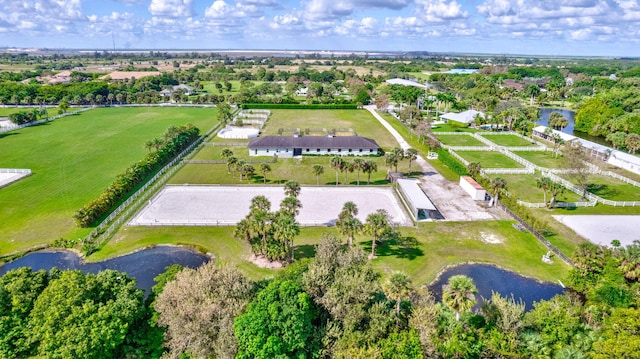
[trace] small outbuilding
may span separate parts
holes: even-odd
[[[485,200],[486,194],[486,190],[472,178],[468,176],[460,176],[460,185],[473,199],[477,201],[481,201]]]
[[[468,125],[474,122],[478,118],[485,119],[485,114],[482,112],[474,110],[469,110],[459,113],[446,113],[441,116],[441,120],[446,120],[447,122],[452,121],[462,124]]]
[[[421,221],[438,218],[437,213],[437,209],[419,185],[419,181],[415,179],[397,179],[397,188],[401,197],[411,213],[414,220],[417,221]]]

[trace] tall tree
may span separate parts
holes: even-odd
[[[583,198],[586,198],[588,189],[593,172],[592,167],[592,157],[588,154],[586,149],[579,143],[571,143],[564,147],[564,158],[565,164],[568,169],[572,170],[570,175],[573,180],[578,186],[582,192]]]
[[[265,163],[261,163],[260,168],[260,170],[263,175],[263,182],[266,184],[267,179],[266,174],[269,172],[271,172],[271,168],[269,164]]]
[[[167,328],[166,338],[171,357],[179,357],[184,353],[194,357],[234,358],[237,352],[237,342],[233,332],[233,319],[242,313],[252,297],[254,285],[235,268],[226,266],[219,266],[212,261],[196,269],[185,269],[178,273],[173,281],[167,283],[155,302],[155,308],[159,314],[158,323]]]
[[[390,217],[387,211],[383,209],[378,209],[376,212],[372,213],[367,216],[366,221],[363,228],[364,232],[372,236],[371,252],[370,257],[371,259],[376,258],[375,251],[376,246],[376,242],[383,236],[393,231],[393,229]]]
[[[284,192],[286,196],[291,197],[298,197],[300,193],[301,189],[301,187],[299,183],[295,181],[287,181],[284,186]]]
[[[411,170],[412,162],[418,159],[418,152],[419,151],[414,148],[408,148],[405,152],[405,158],[408,159],[409,164],[409,174],[411,174]]]
[[[363,168],[364,164],[364,160],[361,158],[355,158],[352,163],[353,167],[353,168],[357,173],[357,185],[360,185],[360,173]]]
[[[411,282],[408,276],[403,273],[399,272],[395,272],[388,277],[383,286],[383,290],[388,298],[396,302],[395,309],[395,314],[398,319],[400,316],[400,307],[402,300],[408,298],[411,290]]]
[[[498,201],[500,191],[505,188],[507,184],[505,179],[501,177],[496,177],[491,180],[491,186],[493,190],[494,196],[494,206],[496,206]]]
[[[363,226],[360,220],[355,217],[358,213],[357,205],[353,202],[349,201],[344,204],[342,210],[338,216],[338,220],[336,222],[336,226],[341,234],[346,235],[350,246],[353,245],[355,234],[359,233],[362,230]]]
[[[317,185],[319,185],[319,176],[323,174],[324,172],[324,167],[320,164],[315,164],[313,167],[313,171],[317,181]]]
[[[316,329],[313,324],[316,317],[316,310],[309,296],[294,281],[281,281],[277,280],[270,283],[266,288],[259,292],[257,298],[249,304],[246,312],[235,319],[234,330],[238,342],[239,350],[236,358],[300,358],[313,357],[318,348],[313,339]]]
[[[232,156],[231,156],[226,159],[227,165],[228,174],[230,174],[232,169],[233,169],[233,176],[235,176],[235,171],[238,160],[236,157]]]
[[[544,177],[541,177],[536,180],[536,184],[537,188],[541,188],[543,191],[543,201],[546,207],[547,205],[547,192],[553,182],[550,178],[546,177],[542,176]]]
[[[370,184],[371,174],[378,171],[377,163],[373,160],[366,160],[363,165],[362,171],[367,174],[367,185],[369,185]]]
[[[330,159],[331,167],[335,170],[336,174],[336,187],[339,183],[339,178],[338,180],[339,173],[342,169],[344,165],[343,157],[336,155]]]
[[[461,312],[469,311],[477,302],[475,295],[477,294],[477,290],[471,278],[463,275],[457,275],[450,277],[446,285],[443,285],[443,295],[442,299],[443,303],[456,312],[456,320],[459,321]]]
[[[227,148],[224,148],[221,152],[221,156],[223,159],[227,159],[233,156],[235,156],[234,155],[233,151]]]
[[[294,252],[294,239],[300,232],[299,224],[295,219],[295,214],[290,210],[282,210],[275,213],[273,225],[272,227],[274,239],[284,245],[289,250],[291,262],[295,259]],[[284,258],[279,253],[275,253],[274,257]],[[286,198],[298,201],[296,197],[288,197]]]

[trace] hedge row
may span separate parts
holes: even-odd
[[[242,109],[358,109],[357,104],[271,104],[267,103],[261,104],[252,103],[250,104],[241,104]]]
[[[136,163],[117,176],[114,182],[102,192],[99,197],[91,201],[77,211],[74,215],[77,224],[82,227],[87,227],[92,225],[99,219],[104,217],[126,199],[130,193],[158,171],[192,143],[198,139],[199,135],[199,129],[191,124],[179,127],[170,127],[164,135],[162,141],[158,145],[157,149],[152,151],[142,160]]]
[[[450,154],[447,150],[441,148],[435,151],[438,153],[438,160],[451,169],[452,171],[461,176],[467,175],[468,173],[466,166]]]

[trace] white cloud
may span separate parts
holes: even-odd
[[[22,1],[14,0],[0,0],[0,31],[4,32],[19,31],[26,31],[25,35],[47,33],[64,33],[68,32],[73,33],[77,22],[81,22],[85,20],[81,12],[81,0],[38,0],[32,1],[26,0]]]
[[[154,16],[161,17],[175,18],[182,17],[189,17],[193,16],[192,0],[152,0],[148,8],[149,12]]]

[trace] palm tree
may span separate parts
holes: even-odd
[[[345,175],[344,184],[347,185],[349,184],[348,180],[348,176],[347,178],[349,172],[353,172],[354,168],[353,163],[352,163],[347,160],[345,160],[341,169],[342,173],[343,171]]]
[[[260,166],[260,170],[263,175],[263,180],[266,185],[267,178],[266,177],[266,173],[271,172],[271,168],[269,164],[265,163],[262,163]]]
[[[320,164],[315,164],[313,167],[313,171],[315,176],[316,176],[317,181],[317,185],[319,185],[319,176],[324,173],[324,167]]]
[[[364,162],[364,165],[362,171],[368,175],[367,179],[367,183],[369,186],[370,182],[371,173],[376,172],[377,172],[378,169],[377,164],[374,160],[368,160]]]
[[[547,191],[550,187],[552,182],[550,178],[546,177],[541,177],[536,180],[536,184],[537,188],[539,188],[543,189],[543,200],[545,204],[546,207],[547,205]]]
[[[398,157],[392,152],[390,152],[385,155],[385,163],[389,173],[394,165],[397,169],[398,161]]]
[[[551,198],[549,202],[549,206],[551,209],[554,205],[557,197],[563,194],[566,188],[562,184],[555,182],[551,181],[550,185],[549,185],[548,189],[551,195]]]
[[[480,163],[478,162],[472,162],[467,165],[467,171],[471,177],[477,178],[475,177],[482,172],[482,167]]]
[[[378,209],[376,212],[372,213],[367,216],[366,221],[363,228],[364,232],[368,234],[373,236],[372,243],[372,250],[370,256],[371,259],[376,258],[375,252],[376,242],[380,237],[387,233],[391,230],[390,217],[387,211],[383,209]]]
[[[504,188],[506,187],[506,180],[501,177],[494,177],[491,182],[491,186],[494,192],[494,206],[496,205],[498,201],[499,191]]]
[[[476,298],[477,290],[471,278],[463,275],[456,275],[449,278],[448,283],[443,286],[442,302],[456,312],[456,320],[459,321],[461,312],[469,311],[476,303]]]
[[[255,172],[255,167],[249,164],[244,164],[241,168],[241,172],[245,177],[247,181],[248,184],[250,179],[250,178]]]
[[[534,104],[535,97],[539,95],[541,92],[540,87],[539,87],[536,85],[530,85],[527,89],[527,93],[530,97],[530,106],[533,106]]]
[[[357,185],[361,184],[360,183],[360,172],[363,168],[364,162],[364,160],[360,158],[355,158],[352,163],[353,167],[353,168],[357,173]]]
[[[411,174],[411,168],[412,162],[416,160],[417,158],[418,152],[419,151],[414,148],[408,148],[405,152],[405,153],[404,157],[408,159],[409,163],[409,174]]]
[[[232,168],[233,170],[233,176],[235,176],[235,165],[237,164],[238,160],[236,157],[232,156],[231,155],[228,159],[227,157],[227,164],[228,174],[231,173]]]
[[[251,243],[251,226],[248,220],[245,218],[238,222],[235,228],[234,235],[235,238],[242,240],[246,240],[248,242],[246,243]]]
[[[343,160],[341,156],[336,155],[331,158],[330,162],[331,166],[336,172],[336,187],[339,183],[338,176],[343,166],[344,161]]]
[[[395,272],[389,277],[388,277],[383,286],[384,292],[389,299],[396,301],[395,312],[397,319],[400,315],[400,306],[402,299],[408,297],[410,293],[411,289],[411,282],[408,277],[403,273],[399,272]]]
[[[397,165],[398,167],[398,162],[404,159],[405,155],[404,151],[402,148],[398,147],[394,147],[391,152],[393,153],[396,160],[394,163],[395,168],[395,172],[398,172]]]
[[[235,166],[235,170],[236,170],[239,172],[240,176],[240,181],[244,180],[243,179],[243,173],[242,169],[245,165],[246,164],[245,162],[241,160],[237,160],[234,166]]]
[[[295,219],[295,217],[288,212],[280,211],[275,214],[273,224],[273,235],[275,239],[285,244],[289,248],[292,262],[294,259],[294,255],[293,238],[300,233],[299,225]],[[288,198],[296,199],[292,197]]]
[[[283,199],[283,200],[280,205],[281,210],[294,216],[299,214],[299,210],[303,207],[299,199],[294,196],[288,196]]]
[[[341,212],[340,213],[336,222],[336,226],[341,234],[346,235],[350,246],[353,245],[354,238],[356,233],[358,233],[362,230],[363,226],[361,221],[355,217],[358,213],[358,208],[354,202],[349,201],[344,204]]]
[[[301,187],[299,183],[295,181],[287,181],[284,186],[284,191],[285,195],[291,197],[295,197],[297,198],[300,193],[301,189]]]
[[[227,159],[233,156],[234,154],[230,149],[226,148],[221,151],[221,157],[225,159]]]

